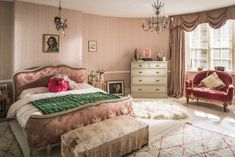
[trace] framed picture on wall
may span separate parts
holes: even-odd
[[[43,43],[42,41],[43,47],[43,52],[50,53],[58,53],[59,51],[60,40],[60,36],[59,35],[51,34],[43,34]]]
[[[88,43],[88,52],[96,52],[97,50],[97,41],[93,40],[89,40]]]
[[[122,80],[119,80],[115,81],[107,81],[107,92],[111,94],[118,95],[124,95],[124,81]]]

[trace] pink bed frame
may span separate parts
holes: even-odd
[[[60,136],[65,133],[76,128],[109,118],[120,115],[133,115],[132,103],[132,99],[133,98],[129,97],[120,101],[107,103],[101,103],[97,105],[83,108],[79,110],[66,114],[55,117],[44,118],[40,118],[30,117],[27,123],[25,130],[27,137],[27,139],[30,149],[31,154],[34,149],[47,148],[48,155],[50,155],[51,149],[52,146],[58,144],[60,141]],[[23,71],[19,72],[14,75],[15,93],[16,101],[20,93],[24,90],[29,88],[47,86],[50,77],[58,73],[66,74],[70,78],[79,83],[85,82],[87,77],[87,73],[85,68],[74,68],[64,65],[60,65],[56,66],[46,66]]]

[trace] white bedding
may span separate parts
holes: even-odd
[[[97,88],[87,88],[85,89],[73,90],[56,93],[48,93],[34,94],[26,96],[17,101],[12,105],[10,107],[7,114],[7,118],[11,118],[9,119],[15,118],[17,119],[21,127],[25,128],[26,125],[28,120],[31,115],[42,115],[42,113],[34,106],[30,103],[33,101],[45,98],[48,98],[62,96],[72,94],[78,94],[91,93],[98,92],[102,92],[106,93],[102,90]]]

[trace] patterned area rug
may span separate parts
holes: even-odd
[[[163,99],[165,100],[156,100],[152,101],[150,100],[146,101],[146,100],[141,101],[143,100],[134,101],[133,109],[136,117],[140,118],[157,119],[171,119],[175,120],[187,118],[187,111],[180,106],[183,106],[173,100],[169,100]]]
[[[195,126],[191,124],[185,123],[187,124],[180,124],[179,126],[171,128],[161,133],[156,136],[150,136],[150,141],[149,145],[138,151],[128,156],[129,157],[143,157],[141,156],[150,157],[207,157],[235,157],[235,138],[203,129]]]
[[[22,153],[14,136],[12,133],[10,128],[7,122],[5,122],[0,124],[0,157],[23,157]]]

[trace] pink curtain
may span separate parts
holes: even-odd
[[[181,15],[174,16],[170,17],[171,19],[170,40],[170,55],[171,65],[170,67],[171,71],[169,85],[169,95],[175,97],[179,97],[183,95],[184,88],[185,74],[185,47],[184,43],[185,38],[184,31],[185,31],[189,32],[194,30],[199,24],[204,23],[208,23],[212,28],[216,29],[221,27],[225,24],[227,20],[231,19],[235,19],[235,6],[230,6],[232,7],[228,7],[209,11],[207,11],[196,13]]]
[[[170,43],[171,61],[171,74],[169,88],[169,95],[174,97],[178,97],[182,96],[184,88],[185,67],[185,44],[184,46],[185,35],[184,31],[179,27],[175,27],[175,28],[170,30]]]

